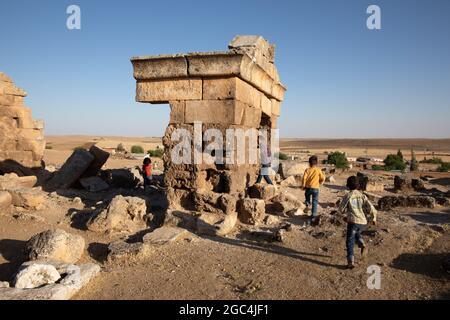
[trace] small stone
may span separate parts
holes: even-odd
[[[9,282],[1,281],[0,282],[0,288],[9,288],[10,286]]]
[[[158,228],[151,232],[146,234],[143,238],[143,242],[146,243],[158,245],[162,245],[174,242],[188,234],[188,231],[185,229],[174,227],[166,226]]]

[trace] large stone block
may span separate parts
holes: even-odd
[[[272,116],[272,104],[270,99],[264,95],[261,95],[261,109],[263,113],[270,117]]]
[[[258,90],[251,85],[237,77],[232,77],[228,78],[223,78],[205,79],[203,82],[203,99],[208,100],[215,100],[234,99],[256,108],[260,108],[261,97],[260,99],[261,94]]]
[[[136,80],[145,80],[166,78],[170,78],[187,77],[188,75],[187,71],[188,71],[187,59],[182,55],[160,55],[162,56],[146,57],[137,57],[131,59],[134,69],[134,76]]]
[[[184,123],[185,121],[185,110],[186,102],[184,101],[170,101],[170,106],[171,110],[170,115],[170,124]]]
[[[82,149],[76,149],[73,153],[64,164],[61,168],[52,178],[48,183],[49,190],[50,189],[69,188],[79,179],[88,168],[90,164],[94,161],[94,156],[86,150]]]
[[[167,103],[174,100],[202,100],[202,79],[163,79],[165,80],[143,81],[137,83],[136,94],[136,101],[142,102],[159,103]]]
[[[242,60],[244,55],[240,54],[236,54],[228,52],[213,52],[207,53],[191,54],[187,56],[189,67],[189,76],[224,76],[239,75],[241,72],[241,66]]]
[[[94,145],[90,147],[89,152],[94,158],[85,172],[84,171],[83,177],[89,177],[94,176],[98,174],[100,170],[107,161],[109,159],[110,153]]]
[[[243,120],[242,120],[241,124],[246,127],[253,128],[259,128],[261,121],[261,116],[262,110],[259,108],[255,108],[250,106],[246,106],[244,112]]]
[[[272,115],[279,116],[280,116],[281,102],[275,99],[271,99],[272,109]]]
[[[231,124],[240,124],[242,120],[245,105],[239,101],[233,100],[196,100],[194,101],[186,101],[185,120],[186,123],[193,123],[197,121],[204,123]]]

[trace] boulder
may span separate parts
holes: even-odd
[[[32,237],[25,245],[25,254],[28,260],[33,260],[56,261],[68,263],[74,263],[78,261],[84,253],[85,241],[83,237],[76,235],[70,234],[60,229],[56,229],[54,230],[47,230]]]
[[[77,266],[72,264],[67,264],[52,262],[45,262],[46,265],[54,267],[62,278],[57,283],[44,285],[33,289],[5,288],[0,290],[0,300],[68,300],[74,296],[80,289],[90,282],[93,278],[99,274],[100,268],[98,265],[89,263]],[[23,268],[31,265],[36,262],[27,262],[22,265]]]
[[[219,206],[221,209],[225,214],[229,214],[235,212],[236,210],[237,199],[236,196],[228,194],[222,194],[219,199],[218,202]]]
[[[203,234],[215,236],[225,236],[233,231],[237,223],[237,212],[235,211],[225,215],[213,213],[203,213],[197,218],[197,222],[196,227],[198,233]]]
[[[412,179],[411,181],[411,185],[414,190],[417,191],[421,191],[425,190],[425,185],[423,181],[424,180],[418,179]]]
[[[380,192],[384,191],[384,184],[383,179],[374,175],[371,175],[360,173],[357,174],[359,181],[359,189],[363,191],[372,192]]]
[[[156,245],[162,245],[174,242],[181,238],[185,236],[189,233],[186,229],[176,227],[166,226],[158,228],[151,232],[146,234],[143,238],[143,242]]]
[[[0,172],[2,172],[6,174],[13,173],[19,176],[32,176],[35,174],[34,173],[30,168],[26,167],[15,161],[10,159],[5,159],[7,160],[0,161]]]
[[[49,264],[41,263],[37,262],[32,264],[22,265],[15,277],[14,284],[15,288],[24,289],[30,289],[39,287],[45,285],[54,283],[60,279],[60,275],[54,266]]]
[[[84,149],[76,149],[63,165],[60,170],[56,172],[53,176],[48,182],[47,187],[51,190],[69,188],[75,184],[88,168],[93,161],[94,161],[94,157],[91,153]]]
[[[280,182],[280,186],[283,187],[288,187],[293,186],[297,184],[297,182],[294,176],[289,176],[289,177]]]
[[[8,173],[10,174],[0,175],[0,190],[20,189],[21,188],[31,188],[35,186],[37,182],[37,177],[33,175],[31,176],[23,176],[19,177],[17,174],[13,173]]]
[[[267,225],[276,225],[280,223],[280,218],[274,215],[268,214],[264,220],[264,223]]]
[[[9,282],[4,281],[0,281],[0,289],[3,288],[9,288],[10,286]],[[1,299],[1,294],[0,296],[0,301]]]
[[[28,188],[14,189],[10,189],[9,192],[11,194],[12,200],[13,205],[17,207],[23,207],[21,208],[31,209],[35,210],[41,208],[46,199],[45,195],[42,191],[40,187],[38,188],[34,188],[30,189]]]
[[[248,189],[248,194],[250,198],[266,200],[269,200],[276,196],[277,192],[277,191],[276,187],[272,185],[262,184],[255,184]]]
[[[279,172],[283,179],[285,179],[289,177],[290,176],[303,176],[304,173],[307,168],[309,168],[309,164],[305,162],[304,163],[300,163],[296,161],[284,161],[280,164],[279,168]]]
[[[400,207],[406,207],[429,208],[434,208],[436,204],[436,200],[432,197],[428,196],[385,196],[380,199],[378,203],[379,208],[384,211],[389,210],[393,208]]]
[[[98,192],[106,190],[109,188],[109,185],[101,179],[102,178],[96,176],[92,176],[92,177],[83,178],[79,180],[82,186],[87,190],[91,192]]]
[[[9,192],[4,191],[0,191],[0,211],[3,211],[9,209],[12,203],[12,197]]]
[[[214,192],[210,191],[207,191],[203,192],[195,192],[193,195],[193,199],[194,207],[195,211],[199,211],[200,212],[204,211],[209,212],[217,212],[222,209],[221,208],[219,202],[219,198],[221,198],[221,194],[219,193]]]
[[[279,215],[283,215],[292,212],[296,212],[300,209],[302,212],[305,208],[305,204],[295,196],[287,192],[283,192],[278,195],[269,202],[266,207],[267,212]]]
[[[254,225],[258,223],[263,221],[265,214],[265,204],[264,200],[258,199],[246,198],[238,201],[237,207],[238,209],[238,216],[240,221],[246,224]]]
[[[105,232],[120,231],[135,231],[145,227],[148,219],[150,217],[147,213],[146,201],[144,199],[136,197],[124,197],[120,195],[114,197],[106,209],[102,211],[87,222],[87,228],[92,231],[101,233]]]
[[[412,180],[406,177],[402,176],[395,176],[394,179],[394,188],[397,192],[401,191],[405,192],[406,191],[410,191],[412,187]]]

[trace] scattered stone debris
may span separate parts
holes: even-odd
[[[10,286],[9,282],[4,281],[0,281],[0,289],[5,288],[9,288]],[[1,297],[0,295],[0,299],[1,301]]]
[[[325,181],[329,183],[336,183],[336,178],[335,180],[334,176],[327,176]]]
[[[300,163],[296,161],[284,161],[280,164],[279,168],[279,172],[282,178],[286,179],[291,176],[298,177],[302,177],[306,169],[309,168],[309,164],[307,162],[303,163]]]
[[[101,233],[117,231],[136,231],[145,228],[147,224],[152,218],[151,214],[147,214],[147,209],[146,202],[144,199],[136,197],[124,197],[120,195],[114,197],[106,209],[90,219],[87,223],[87,228],[92,231]]]
[[[281,187],[289,187],[297,185],[297,182],[294,176],[289,176],[289,177],[281,181],[280,184]]]
[[[407,207],[430,208],[434,208],[436,204],[436,200],[432,197],[428,196],[423,196],[387,196],[383,197],[379,200],[378,205],[379,209],[385,211],[398,207]]]
[[[75,263],[80,259],[84,252],[85,245],[85,241],[83,237],[76,235],[70,234],[60,229],[54,229],[45,231],[34,236],[25,244],[25,256],[30,260],[35,260],[56,261],[68,263]]]
[[[93,264],[85,264],[77,265],[53,262],[41,262],[35,261],[33,262],[25,262],[20,268],[15,281],[16,287],[12,288],[0,286],[0,300],[68,300],[73,297],[76,293],[100,273],[100,266]],[[28,288],[23,290],[21,287]]]
[[[101,178],[109,185],[116,188],[124,188],[131,189],[136,188],[139,184],[141,180],[135,175],[135,171],[132,169],[109,169],[101,172]]]
[[[407,192],[412,190],[412,180],[409,178],[405,176],[395,176],[394,179],[394,190],[397,192]]]
[[[9,173],[4,175],[0,175],[0,190],[6,191],[12,189],[32,188],[36,185],[37,181],[37,177],[33,175],[31,176],[19,176],[15,173]]]
[[[264,220],[264,223],[267,225],[276,225],[280,223],[280,218],[274,215],[270,214],[268,214]]]
[[[151,232],[144,235],[143,239],[143,243],[147,243],[157,245],[162,245],[174,242],[181,238],[186,237],[189,232],[185,229],[174,227],[166,226],[158,228]]]

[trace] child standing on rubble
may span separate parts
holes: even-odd
[[[318,221],[317,206],[318,206],[319,194],[321,184],[323,184],[325,180],[325,176],[320,168],[317,167],[318,163],[318,159],[317,156],[310,156],[309,161],[310,168],[306,169],[303,175],[302,182],[302,187],[305,192],[305,196],[306,212],[309,211],[309,207],[312,205],[311,223],[315,225]]]
[[[151,184],[152,178],[152,166],[150,157],[146,157],[143,161],[143,165],[142,169],[144,181],[144,190]]]
[[[376,223],[377,211],[367,197],[362,192],[358,190],[359,184],[359,180],[357,176],[352,176],[347,179],[347,187],[350,191],[344,196],[339,206],[339,212],[347,215],[344,219],[347,223],[346,247],[347,251],[347,268],[352,269],[355,267],[354,262],[354,246],[356,242],[361,251],[361,256],[364,258],[367,254],[367,247],[363,240],[361,233],[366,229],[369,220],[374,226]]]

